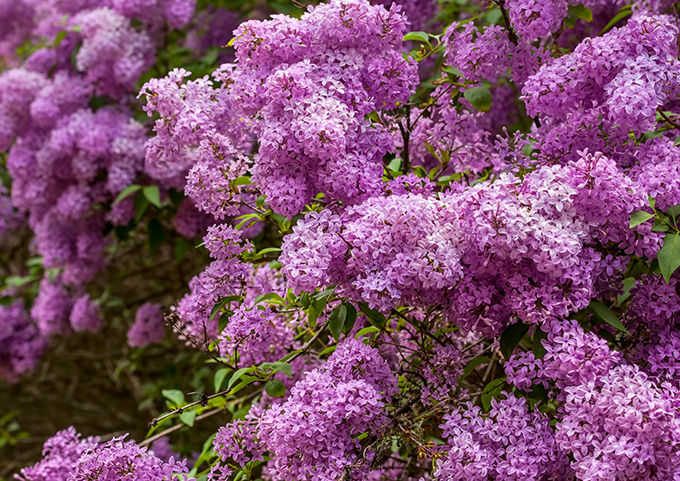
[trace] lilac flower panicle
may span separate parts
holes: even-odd
[[[161,342],[165,335],[165,324],[161,305],[153,303],[145,303],[137,309],[134,323],[129,330],[127,334],[128,344],[132,347],[139,347]]]

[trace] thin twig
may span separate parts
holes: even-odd
[[[656,109],[666,122],[667,123],[675,129],[680,130],[680,125],[675,122],[668,117],[661,109],[660,107]]]
[[[306,352],[320,336],[322,332],[326,329],[330,321],[329,319],[319,330],[302,348],[287,361],[288,362],[292,361]]]
[[[185,426],[183,423],[182,424],[178,424],[167,429],[139,443],[140,446],[144,446],[150,444],[154,441],[162,437],[180,429]],[[199,421],[206,418],[218,413],[224,410],[224,407],[220,407],[206,413],[200,415],[195,418],[194,422]]]

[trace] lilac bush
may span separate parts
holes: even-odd
[[[25,212],[44,266],[29,318],[20,301],[4,308],[14,327],[6,330],[26,357],[0,349],[0,359],[14,364],[2,370],[16,377],[34,366],[47,336],[97,329],[106,313],[82,288],[107,267],[104,253],[117,241],[101,234],[105,225],[122,227],[138,221],[137,204],[187,196],[173,213],[177,232],[193,232],[210,257],[172,306],[142,303],[127,341],[133,347],[164,340],[163,312],[180,342],[206,356],[191,385],[160,386],[167,407],[151,420],[147,441],[80,441],[73,429],[34,468],[25,468],[19,479],[34,480],[52,463],[74,480],[87,479],[314,480],[675,480],[680,472],[680,270],[680,97],[676,5],[660,2],[620,3],[512,0],[476,3],[409,1],[391,4],[364,0],[334,0],[236,24],[221,65],[207,72],[189,64],[147,75],[162,28],[188,27],[187,46],[205,52],[189,2],[157,3],[151,13],[121,1],[86,9],[71,4],[62,42],[0,76],[0,140],[6,142],[13,206]],[[220,419],[216,434],[189,448],[182,443],[207,418]],[[127,110],[136,84],[152,134]],[[191,467],[174,457],[167,435],[197,461]],[[71,42],[82,43],[70,68],[59,55]],[[95,110],[87,106],[92,95],[118,101]],[[51,14],[35,20],[39,32],[49,30]],[[213,6],[197,16],[201,19],[219,18]],[[210,371],[212,385],[195,380]]]

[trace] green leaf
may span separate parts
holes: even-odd
[[[529,398],[540,400],[546,404],[549,402],[548,390],[541,384],[533,385],[532,391],[528,395]]]
[[[418,165],[419,166],[413,166],[412,168],[415,175],[420,178],[428,178],[428,173],[423,167]]]
[[[227,312],[223,312],[220,316],[218,320],[218,332],[222,333],[227,326],[233,313],[234,312],[228,311]]]
[[[524,336],[528,331],[530,326],[520,322],[508,326],[502,334],[500,338],[500,346],[501,352],[506,360],[508,360]]]
[[[66,36],[67,35],[67,31],[61,31],[56,35],[54,43],[55,47],[58,47],[62,41]]]
[[[4,296],[0,297],[0,305],[6,307],[11,305],[13,301],[13,297],[11,296]]]
[[[330,315],[329,324],[329,329],[335,341],[337,342],[344,326],[345,321],[347,316],[347,308],[344,303],[335,307],[332,311]]]
[[[201,62],[207,66],[212,66],[216,61],[218,57],[219,51],[217,48],[211,48],[206,55],[201,58]]]
[[[260,215],[255,213],[254,213],[252,214],[248,214],[241,216],[237,217],[236,220],[243,219],[235,228],[238,230],[242,229],[244,225],[248,224],[248,228],[249,227],[255,223],[261,221]]]
[[[478,356],[467,363],[461,376],[458,380],[458,384],[469,375],[480,365],[491,361],[490,357],[484,356]]]
[[[671,207],[666,210],[666,213],[674,219],[677,219],[680,215],[680,204]]]
[[[346,305],[347,310],[346,317],[343,327],[342,332],[347,335],[352,329],[354,327],[357,316],[357,311],[354,305],[348,302]]]
[[[317,294],[307,310],[308,312],[308,320],[311,327],[316,327],[316,321],[326,308],[328,301],[328,295],[321,297],[317,297],[322,293]]]
[[[234,180],[233,183],[234,186],[245,185],[250,185],[251,183],[251,177],[249,176],[241,176]]]
[[[142,189],[142,186],[133,184],[125,188],[117,197],[112,204],[112,206],[115,206],[127,197],[133,193],[134,193]]]
[[[148,229],[149,241],[149,247],[151,252],[155,253],[166,239],[167,238],[167,234],[164,230],[159,220],[154,218],[149,221]]]
[[[235,382],[241,378],[241,377],[252,369],[252,367],[246,367],[240,369],[236,371],[229,381],[227,388],[227,389],[231,389]]]
[[[268,293],[261,295],[257,296],[254,301],[254,305],[261,303],[259,302],[270,301],[269,304],[276,304],[284,306],[288,304],[286,302],[278,293]]]
[[[404,37],[404,41],[418,41],[426,43],[430,44],[429,43],[429,37],[427,33],[426,32],[418,31],[408,32]]]
[[[265,255],[271,253],[275,253],[280,252],[283,250],[281,248],[275,247],[270,247],[262,250],[257,253],[255,257],[257,259],[259,259]]]
[[[265,384],[265,391],[271,396],[277,398],[282,398],[286,395],[286,390],[285,386],[281,381],[276,379],[272,379]]]
[[[384,326],[386,322],[386,317],[379,311],[375,309],[370,308],[368,304],[364,302],[360,302],[358,305],[362,313],[368,318],[369,322],[378,326]]]
[[[176,406],[178,407],[184,404],[184,395],[182,391],[172,389],[174,390],[162,390],[161,392],[163,396],[170,401]]]
[[[336,350],[337,346],[337,345],[334,344],[334,345],[328,347],[321,351],[318,355],[320,357],[333,352]]]
[[[158,186],[153,185],[143,187],[143,193],[145,197],[150,203],[159,208],[162,208],[160,197],[160,192]]]
[[[183,237],[176,241],[173,249],[174,253],[174,258],[177,263],[181,263],[184,259],[188,250],[189,244],[188,240]]]
[[[148,199],[141,192],[137,192],[134,199],[135,211],[136,215],[135,222],[139,222],[144,215],[148,207],[149,203]]]
[[[196,416],[196,410],[191,409],[183,412],[179,416],[181,421],[188,426],[193,427]]]
[[[491,400],[497,397],[501,392],[505,384],[506,377],[495,379],[486,385],[482,392],[481,396],[481,400],[484,407],[487,412],[491,407]]]
[[[228,303],[236,301],[240,303],[241,297],[236,295],[228,296],[220,299],[216,305],[212,308],[209,320],[213,320],[219,311]]]
[[[460,70],[454,67],[448,66],[442,66],[442,71],[448,74],[453,75],[457,77],[463,77],[464,75]]]
[[[618,318],[607,306],[596,300],[592,300],[588,307],[602,320],[608,324],[614,327],[627,335],[630,335],[629,331],[628,331]]]
[[[375,332],[380,331],[381,329],[377,327],[373,326],[369,326],[360,330],[356,335],[355,338],[358,339],[363,336]]]
[[[5,279],[5,285],[9,287],[20,287],[34,281],[38,280],[38,276],[10,276]]]
[[[533,345],[532,347],[534,355],[537,359],[541,359],[546,355],[547,351],[542,342],[547,337],[547,333],[543,331],[540,327],[537,327],[534,333],[533,340]]]
[[[39,266],[43,266],[44,259],[41,255],[40,257],[35,257],[31,258],[26,261],[26,266],[30,267]]]
[[[630,10],[624,10],[619,13],[607,23],[607,24],[600,33],[600,35],[602,35],[608,31],[617,23],[624,18],[630,15],[632,15],[632,11]]]
[[[656,216],[644,211],[636,211],[631,215],[629,227],[632,228],[637,226]]]
[[[634,287],[636,283],[636,279],[633,277],[628,277],[623,280],[623,294],[617,296],[617,302],[619,305],[626,301],[631,295],[630,290]]]
[[[654,209],[655,209],[655,205],[656,199],[650,195],[648,197],[648,201],[651,208]]]
[[[215,373],[214,378],[214,388],[215,392],[219,392],[226,376],[229,373],[230,369],[228,368],[221,368]]]
[[[389,164],[387,165],[387,169],[394,172],[399,172],[401,169],[402,162],[400,158],[399,157],[395,157],[395,158],[391,160]]]
[[[492,103],[492,97],[490,91],[486,87],[478,86],[467,90],[463,93],[464,97],[473,107],[479,111],[486,112],[490,110]]]
[[[657,255],[658,260],[661,273],[668,284],[671,276],[680,265],[680,235],[677,233],[667,233],[663,240],[663,244]]]
[[[288,377],[292,377],[292,367],[290,363],[284,362],[278,362],[266,363],[262,363],[260,366],[261,369],[266,370],[268,369],[274,372],[281,372],[288,376]]]
[[[258,378],[257,377],[245,375],[241,377],[241,382],[235,387],[229,391],[229,392],[225,395],[230,396],[234,394],[242,389],[247,386],[258,380]]]
[[[580,4],[575,6],[570,6],[568,9],[569,13],[574,15],[576,18],[581,19],[587,22],[592,22],[592,11],[588,8],[583,5],[584,4]]]
[[[657,218],[654,223],[652,227],[652,231],[655,232],[667,232],[670,228],[670,227],[667,222],[662,219]]]

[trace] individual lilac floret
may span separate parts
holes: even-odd
[[[131,347],[139,347],[161,342],[165,336],[164,319],[161,305],[152,303],[145,303],[137,309],[135,316],[135,322],[127,333],[128,343]]]

